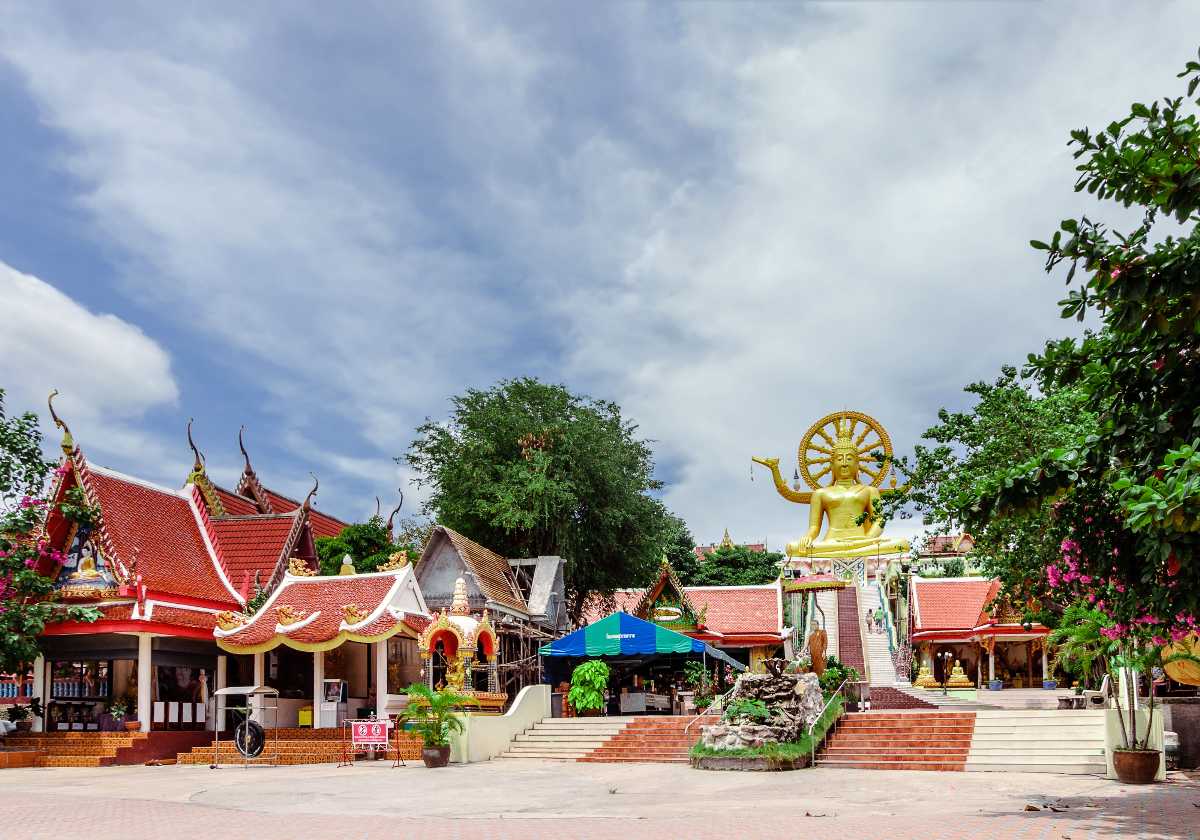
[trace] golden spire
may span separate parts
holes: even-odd
[[[53,389],[48,398],[48,408],[54,423],[63,433],[61,444],[62,451],[67,455],[71,455],[75,448],[75,445],[70,431],[68,427],[56,413],[52,402],[54,397],[59,393],[57,389]]]
[[[726,528],[722,539],[719,545],[719,548],[724,549],[733,548],[734,546],[728,528]]]
[[[470,611],[469,606],[465,581],[461,576],[456,579],[452,603],[450,611],[452,615],[468,615]]]

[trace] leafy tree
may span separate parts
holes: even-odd
[[[42,438],[38,425],[38,417],[33,411],[9,417],[4,407],[5,391],[0,387],[0,511],[12,511],[23,497],[37,498],[43,493],[49,473],[54,465],[44,459],[42,452]]]
[[[68,619],[82,621],[93,621],[100,615],[95,609],[75,606],[57,609],[52,599],[54,580],[41,572],[62,560],[62,554],[39,537],[40,527],[50,506],[45,498],[46,480],[52,466],[42,457],[42,439],[36,414],[29,412],[12,418],[3,413],[3,393],[0,389],[0,671],[14,671],[33,661],[39,654],[39,636],[49,622]],[[97,515],[76,488],[58,507],[66,517],[81,524],[91,524]]]
[[[921,436],[935,445],[915,447],[914,460],[900,459],[895,465],[909,487],[907,493],[885,496],[881,504],[885,515],[892,516],[905,505],[942,533],[969,528],[974,539],[973,561],[985,575],[998,577],[1015,603],[1040,605],[1029,616],[1053,625],[1054,615],[1064,607],[1048,595],[1043,568],[1057,557],[1065,528],[1051,516],[1049,499],[1030,507],[995,512],[983,521],[974,517],[973,487],[1000,469],[1028,458],[1031,453],[1047,451],[1096,430],[1095,418],[1083,408],[1086,396],[1079,388],[1065,387],[1039,392],[1011,366],[1005,366],[994,383],[976,382],[963,389],[976,398],[970,409],[956,412],[940,409],[937,422]],[[946,565],[941,574],[948,577],[966,570],[961,560],[953,569]]]
[[[1080,339],[1051,342],[1028,363],[1043,390],[1078,389],[1085,397],[1084,408],[1097,418],[1097,429],[982,478],[970,492],[974,523],[1054,501],[1053,514],[1067,533],[1058,558],[1043,571],[1049,585],[1066,597],[1090,597],[1115,623],[1111,632],[1151,644],[1182,638],[1197,628],[1200,601],[1200,563],[1196,514],[1200,500],[1196,453],[1200,445],[1200,390],[1195,387],[1200,366],[1200,129],[1191,99],[1200,83],[1200,62],[1191,61],[1179,76],[1188,78],[1187,96],[1131,105],[1129,113],[1096,133],[1086,127],[1070,133],[1079,172],[1075,190],[1142,210],[1141,222],[1124,233],[1086,216],[1064,220],[1047,242],[1032,241],[1032,246],[1047,252],[1047,272],[1066,268],[1067,296],[1061,303],[1062,316],[1082,319],[1089,310],[1098,316],[1103,328]]]
[[[718,548],[708,554],[690,577],[679,576],[685,585],[708,586],[723,586],[763,584],[775,581],[780,576],[780,565],[784,558],[779,552],[753,551],[744,546],[734,546],[727,548]]]
[[[664,549],[664,536],[673,526],[663,505],[649,493],[662,486],[653,478],[653,453],[615,403],[573,394],[564,387],[524,378],[504,381],[486,390],[471,389],[453,399],[448,421],[425,420],[403,460],[417,473],[419,484],[432,489],[424,510],[445,525],[508,557],[562,555],[572,616],[577,619],[587,592],[609,594],[618,587],[643,585],[652,576]]]
[[[356,572],[373,572],[393,554],[403,549],[408,551],[412,563],[419,559],[420,547],[404,542],[394,543],[388,533],[385,521],[380,516],[372,516],[367,522],[348,525],[336,537],[318,537],[315,541],[321,575],[337,575],[347,554],[353,559]]]
[[[700,561],[695,552],[695,541],[685,521],[674,514],[668,512],[662,537],[662,551],[677,574],[685,583],[693,579],[700,566]]]

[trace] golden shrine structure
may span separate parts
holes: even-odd
[[[460,576],[456,581],[451,609],[439,611],[418,638],[418,649],[427,685],[432,689],[447,688],[470,699],[468,705],[474,709],[499,713],[507,701],[508,694],[500,690],[497,668],[498,664],[499,640],[486,608],[478,618],[471,614],[465,579]]]

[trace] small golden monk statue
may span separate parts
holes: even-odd
[[[882,492],[894,492],[894,487],[881,491],[880,486],[890,469],[891,443],[882,427],[874,419],[857,412],[838,412],[821,419],[810,428],[801,443],[799,457],[800,469],[813,492],[799,492],[799,471],[796,486],[790,489],[780,473],[777,458],[752,458],[771,470],[777,492],[790,501],[810,504],[809,527],[804,537],[787,544],[786,552],[789,557],[851,558],[905,552],[909,547],[908,541],[886,539],[875,515],[875,506]],[[882,453],[883,464],[866,465],[862,457]],[[831,476],[832,482],[823,486],[819,482],[826,474]],[[828,526],[823,537],[820,532],[823,519],[828,519]],[[871,483],[862,483],[860,475],[869,476]]]
[[[818,677],[822,676],[826,669],[826,656],[828,645],[828,638],[826,633],[815,619],[810,623],[811,631],[807,641],[812,670]]]

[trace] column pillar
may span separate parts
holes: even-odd
[[[315,651],[313,655],[313,730],[321,728],[320,710],[323,699],[324,655],[323,651]]]
[[[35,660],[33,666],[33,680],[31,688],[32,697],[37,698],[41,701],[44,709],[48,702],[49,698],[46,693],[46,662],[44,656],[38,656]],[[38,732],[44,731],[44,717],[34,717],[32,723],[33,731]]]
[[[983,659],[982,655],[983,651],[982,647],[981,647],[977,656],[977,687],[982,688],[983,686],[983,682],[982,669]]]
[[[995,681],[995,666],[994,641],[993,643],[993,647],[988,653],[988,673],[989,681]]]
[[[214,731],[225,731],[226,721],[226,698],[222,696],[216,696],[214,706]],[[228,675],[228,656],[219,654],[217,658],[216,679],[215,685],[218,691],[227,687]]]
[[[375,660],[376,702],[376,716],[381,719],[387,717],[388,693],[388,660],[387,639],[373,643],[373,653]]]
[[[137,712],[140,732],[149,732],[151,727],[153,704],[152,635],[143,633],[138,635],[137,684]]]
[[[253,682],[255,686],[265,685],[265,654],[261,652],[253,654]],[[258,723],[263,724],[263,703],[261,695],[256,695],[252,698],[251,707],[252,707],[251,716]]]
[[[1052,679],[1049,671],[1048,656],[1044,641],[1041,652],[1042,672],[1042,679],[1045,680]]]

